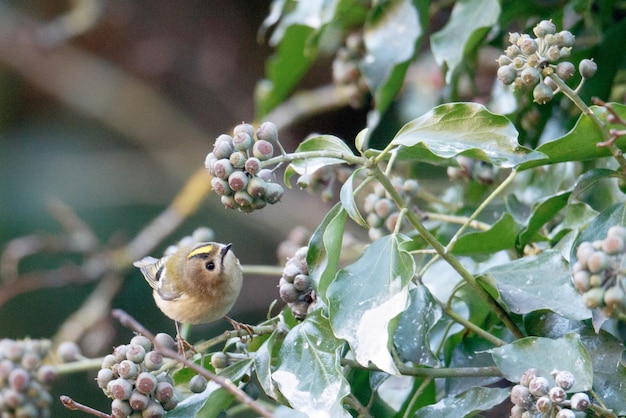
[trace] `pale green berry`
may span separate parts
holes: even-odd
[[[248,183],[246,191],[252,198],[260,197],[264,196],[266,192],[267,188],[267,182],[259,177],[254,176],[250,179]]]
[[[245,165],[245,163],[247,159],[247,155],[244,153],[240,151],[235,151],[230,155],[229,160],[234,169],[243,169]]]
[[[556,70],[556,74],[563,80],[568,80],[573,76],[575,72],[575,68],[573,64],[570,62],[566,61],[558,64],[557,65]]]
[[[213,172],[216,177],[226,180],[233,171],[234,169],[229,159],[224,158],[216,161],[213,165]]]
[[[521,50],[524,54],[529,55],[534,54],[537,50],[537,42],[533,39],[529,37],[527,37],[522,40],[519,46]]]
[[[528,408],[533,402],[533,398],[529,390],[526,386],[520,385],[519,384],[514,386],[511,390],[510,397],[511,402],[515,405],[517,405]]]
[[[544,413],[548,412],[552,407],[552,403],[549,397],[547,396],[542,396],[537,399],[535,406],[536,404],[537,411]]]
[[[553,96],[553,92],[551,88],[543,82],[539,82],[533,90],[533,97],[535,102],[539,104],[544,104],[550,101]]]
[[[243,133],[247,134],[249,137],[253,138],[255,133],[254,128],[251,124],[246,123],[243,123],[236,125],[233,130],[233,137]]]
[[[212,188],[218,196],[229,196],[233,194],[233,190],[230,187],[227,180],[216,177],[211,178],[211,184]]]
[[[147,395],[151,395],[154,391],[158,382],[156,378],[152,373],[146,372],[141,372],[137,377],[135,384],[136,389],[140,392]]]
[[[541,20],[533,29],[534,34],[538,37],[545,37],[546,35],[553,34],[556,32],[556,25],[550,20]]]
[[[604,295],[605,289],[598,287],[594,287],[590,289],[590,290],[583,294],[582,299],[583,303],[587,308],[591,309],[596,308],[602,306],[604,299]]]
[[[241,171],[233,171],[228,178],[228,184],[230,188],[235,192],[245,190],[249,182],[249,178],[245,172]]]
[[[570,400],[572,409],[580,411],[584,411],[588,408],[590,404],[590,400],[588,395],[585,393],[579,392],[572,395],[572,396]]]
[[[606,290],[603,297],[604,299],[604,304],[611,309],[615,310],[620,309],[625,306],[625,300],[626,294],[619,283],[611,287]]]
[[[504,65],[499,68],[497,72],[497,77],[503,84],[508,85],[512,84],[515,79],[517,75],[517,70],[511,65]]]
[[[245,152],[251,149],[253,145],[253,139],[248,133],[244,132],[238,132],[233,138],[233,145],[236,150],[241,152]]]
[[[271,143],[278,143],[278,135],[277,128],[274,123],[267,121],[262,123],[257,130],[256,134],[258,140],[263,140],[267,141]]]
[[[536,68],[528,67],[522,70],[520,74],[520,77],[523,83],[528,86],[533,86],[538,83],[540,78],[540,74],[538,70]]]
[[[574,286],[579,293],[584,293],[590,289],[590,276],[589,272],[585,270],[581,270],[574,273],[572,278]]]
[[[556,386],[551,388],[549,392],[549,396],[552,402],[556,403],[560,403],[564,401],[567,397],[565,390],[560,386]]]
[[[574,375],[568,371],[565,370],[553,372],[553,376],[555,380],[556,385],[563,389],[567,391],[572,388],[575,382]]]
[[[107,385],[107,390],[113,398],[123,400],[127,400],[131,396],[133,389],[133,384],[128,380],[122,378],[118,378],[110,381]]]
[[[590,255],[587,261],[587,267],[591,273],[598,273],[610,267],[610,258],[605,252],[601,251],[596,251]]]
[[[267,183],[267,187],[265,197],[266,202],[269,204],[274,204],[278,202],[283,198],[284,190],[280,184],[274,183]]]
[[[145,409],[148,405],[150,400],[149,396],[138,391],[139,390],[134,390],[130,397],[128,401],[133,410],[141,411]]]
[[[597,71],[597,65],[593,60],[587,59],[583,59],[579,64],[579,71],[580,73],[583,78],[590,78],[594,76]]]
[[[575,41],[575,37],[570,31],[564,30],[556,34],[557,40],[562,46],[567,47],[571,47],[574,45]]]
[[[545,395],[549,392],[550,386],[548,380],[543,377],[539,376],[532,379],[528,387],[531,394],[536,397],[540,397]]]
[[[223,352],[215,352],[211,357],[211,362],[212,366],[216,369],[222,369],[226,368],[229,364],[229,358],[227,354]],[[202,376],[198,375],[199,376],[203,378]]]
[[[272,157],[274,151],[272,143],[268,141],[264,140],[259,140],[254,143],[253,150],[253,156],[257,158],[262,161],[267,160]]]
[[[572,410],[564,408],[562,408],[557,414],[555,418],[575,418],[575,414]]]
[[[261,169],[261,163],[259,159],[254,157],[249,157],[246,161],[244,165],[244,170],[250,174],[253,175],[257,174]]]

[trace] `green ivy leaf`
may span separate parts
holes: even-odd
[[[354,188],[353,184],[358,176],[365,168],[359,168],[352,173],[348,179],[342,186],[340,192],[340,200],[344,208],[350,217],[352,219],[359,225],[365,228],[370,228],[366,221],[362,216],[358,208],[354,199]]]
[[[518,133],[513,125],[506,117],[489,112],[484,106],[474,103],[454,103],[441,105],[436,107],[424,115],[406,124],[395,136],[390,145],[409,147],[410,152],[413,147],[426,146],[430,152],[441,158],[451,158],[461,153],[503,167],[514,167],[526,161],[543,158],[543,154],[521,147],[517,142]]]
[[[442,314],[441,308],[436,302],[426,287],[421,284],[415,288],[411,289],[409,293],[410,299],[410,306],[401,314],[393,340],[398,353],[403,360],[413,362],[422,366],[427,366],[434,367],[439,365],[439,361],[430,348],[430,332],[435,323],[441,318]]]
[[[500,297],[511,311],[517,314],[525,314],[537,310],[546,309],[570,319],[586,319],[590,317],[590,312],[585,308],[579,295],[572,286],[569,267],[558,250],[547,250],[536,256],[526,257],[489,269],[485,273],[495,280]]]
[[[372,243],[356,262],[338,272],[337,276],[328,289],[329,317],[336,336],[348,341],[358,362],[363,365],[367,365],[371,362],[384,371],[391,374],[399,374],[389,351],[393,334],[397,323],[393,320],[405,310],[409,301],[408,285],[415,272],[414,258],[399,247],[407,238],[396,234],[386,236]]]
[[[337,274],[347,214],[341,203],[337,203],[327,214],[314,233],[309,242],[309,249],[307,255],[307,263],[309,267],[309,275],[318,296],[328,305],[328,301],[326,291],[328,287],[332,282]]]
[[[579,245],[584,241],[592,242],[605,239],[609,228],[614,225],[622,225],[626,226],[626,203],[617,203],[605,209],[593,219],[577,239],[572,247],[570,255],[570,262],[572,266],[577,259],[576,255],[576,251]]]
[[[598,147],[597,143],[603,141],[600,131],[587,115],[581,114],[576,124],[566,135],[538,147],[537,151],[545,155],[547,159],[541,160],[526,161],[518,167],[519,171],[542,165],[552,164],[569,161],[579,161],[609,157],[611,154],[607,147]],[[605,121],[608,113],[604,107],[592,106],[590,108],[601,120]],[[621,104],[611,103],[613,108],[622,118],[626,118],[626,106]],[[622,136],[616,141],[616,145],[621,149],[626,149],[626,137]],[[614,128],[621,129],[620,125],[607,124],[608,129]]]
[[[540,230],[546,223],[554,218],[563,208],[567,206],[572,191],[565,191],[543,199],[533,205],[532,213],[525,223],[525,224],[520,232],[518,240],[518,248],[522,248],[527,244],[536,239],[536,236]]]
[[[604,178],[619,177],[619,173],[614,170],[599,168],[601,169],[593,169],[586,172],[579,177],[577,181],[572,190],[572,193],[569,199],[571,201],[578,199],[580,195],[593,186],[595,183]]]
[[[321,316],[320,310],[309,314],[304,321],[289,331],[279,351],[277,368],[272,374],[272,378],[277,387],[293,408],[310,416],[344,417],[349,418],[350,414],[342,407],[342,399],[350,393],[349,383],[343,375],[340,364],[341,352],[344,342],[334,337],[329,323],[327,319]]]
[[[306,152],[312,152],[316,151],[323,152],[328,151],[348,156],[354,156],[352,150],[338,137],[331,135],[322,135],[309,138],[301,143],[295,151],[295,153]],[[322,156],[320,157],[314,157],[303,159],[297,159],[291,162],[284,174],[285,185],[289,183],[289,179],[295,174],[311,174],[319,169],[330,165],[343,164],[346,160],[339,158]]]
[[[373,92],[375,107],[368,115],[367,126],[370,132],[378,125],[381,117],[396,96],[403,84],[405,75],[409,64],[415,55],[417,45],[423,34],[422,25],[420,18],[421,13],[427,13],[427,7],[422,6],[420,2],[414,2],[410,0],[390,0],[373,9],[369,15],[364,28],[364,39],[366,54],[359,66],[369,88]]]
[[[505,212],[501,217],[489,230],[463,234],[458,240],[452,250],[453,254],[464,255],[482,254],[493,253],[502,250],[514,248],[519,229],[519,225],[510,213]]]
[[[586,391],[592,388],[593,374],[592,358],[581,342],[580,336],[575,333],[570,333],[559,339],[553,339],[538,337],[529,337],[521,339],[502,347],[495,348],[491,350],[496,365],[507,379],[513,382],[519,382],[521,375],[530,368],[536,368],[539,375],[553,381],[550,374],[554,369],[570,371],[575,377],[574,385],[568,392]]]
[[[261,387],[267,395],[275,399],[280,399],[280,394],[276,389],[274,383],[271,378],[272,368],[272,359],[277,355],[278,349],[283,340],[285,335],[283,330],[275,330],[258,349],[255,353],[254,358],[254,366],[257,378]]]
[[[316,48],[309,46],[309,39],[315,31],[309,27],[302,25],[292,25],[287,28],[285,35],[278,46],[276,53],[266,61],[266,78],[258,83],[255,90],[256,119],[260,120],[279,104],[287,98],[295,86],[310,67],[317,55]]]
[[[431,36],[431,45],[433,54],[436,61],[440,66],[447,64],[446,83],[450,83],[453,73],[462,61],[466,53],[477,46],[493,26],[497,24],[501,9],[498,0],[464,0],[455,2],[450,18],[445,27]]]
[[[479,412],[488,410],[498,405],[507,399],[510,391],[508,388],[498,388],[476,387],[454,397],[448,397],[441,400],[435,404],[420,409],[414,416],[416,418],[455,418],[474,417]]]

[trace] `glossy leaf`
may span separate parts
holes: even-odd
[[[430,349],[430,332],[435,323],[441,318],[442,314],[441,307],[437,305],[433,297],[425,286],[420,285],[415,288],[411,289],[409,293],[410,299],[410,305],[401,315],[393,339],[397,352],[404,361],[410,361],[421,366],[427,366],[434,367],[439,365],[439,361]]]
[[[488,269],[485,273],[495,280],[499,294],[507,307],[516,314],[525,314],[536,310],[547,309],[558,314],[571,319],[585,319],[590,317],[590,312],[584,306],[580,297],[571,284],[571,276],[568,265],[557,250],[546,250],[537,256],[527,257],[499,266]]]
[[[309,138],[300,144],[294,153],[310,152],[329,153],[350,156],[354,156],[352,151],[340,138],[330,135],[322,135]],[[296,174],[308,174],[310,175],[319,169],[327,166],[345,163],[344,159],[328,156],[319,156],[303,159],[297,159],[292,161],[285,172],[284,179],[286,185],[291,177]]]
[[[446,83],[450,83],[453,73],[463,60],[466,51],[475,48],[493,26],[497,24],[501,9],[498,0],[464,0],[455,3],[450,18],[445,27],[431,36],[431,44],[434,57],[438,64],[447,66]]]
[[[626,204],[622,203],[617,203],[605,209],[596,217],[594,219],[580,235],[572,247],[570,255],[571,265],[577,260],[576,254],[576,250],[582,241],[592,242],[605,239],[609,228],[614,225],[626,225]]]
[[[347,214],[341,203],[337,203],[328,213],[323,220],[314,233],[309,242],[309,249],[307,255],[307,263],[309,267],[309,275],[319,298],[320,297],[328,304],[326,292],[328,287],[332,282],[337,274]]]
[[[391,374],[399,374],[389,351],[393,334],[397,323],[395,319],[404,311],[409,301],[408,285],[415,272],[415,264],[412,255],[400,249],[400,244],[407,239],[396,234],[386,236],[372,243],[357,261],[337,273],[337,277],[328,288],[329,317],[336,336],[348,341],[357,361],[364,366],[371,362],[384,371]]]
[[[261,387],[267,395],[275,399],[279,398],[279,394],[271,378],[272,368],[272,360],[277,353],[281,342],[284,338],[284,332],[281,330],[275,330],[256,352],[254,358],[254,367],[258,381]]]
[[[367,128],[371,131],[377,126],[381,116],[386,110],[402,86],[407,68],[409,63],[415,55],[417,43],[423,32],[420,17],[420,12],[413,2],[409,0],[394,0],[383,3],[372,11],[368,17],[363,34],[366,53],[365,57],[361,60],[359,67],[374,98],[375,108],[368,116]]]
[[[572,190],[572,193],[570,197],[570,201],[576,199],[600,180],[606,178],[619,177],[619,173],[614,170],[605,169],[599,168],[601,169],[593,169],[586,172],[580,176]]]
[[[257,84],[255,92],[256,114],[257,121],[262,118],[289,96],[293,89],[315,60],[317,53],[316,49],[307,46],[308,39],[314,33],[310,27],[298,25],[289,27],[283,41],[279,44],[276,54],[267,60],[266,69],[266,79],[262,80]]]
[[[545,377],[549,381],[553,381],[550,373],[554,370],[565,370],[571,372],[575,377],[574,386],[567,392],[573,392],[589,390],[592,386],[593,375],[592,358],[581,342],[580,336],[575,333],[570,333],[561,338],[553,339],[538,337],[529,337],[521,339],[502,347],[495,348],[491,350],[496,365],[507,379],[513,382],[519,382],[521,375],[530,368],[537,368],[539,376]]]
[[[501,217],[489,230],[476,232],[466,233],[459,238],[452,251],[454,254],[463,255],[481,254],[492,253],[502,250],[514,248],[519,230],[519,225],[510,213],[506,212]]]
[[[272,374],[272,378],[282,394],[293,408],[310,416],[323,417],[351,417],[342,405],[342,399],[350,393],[350,387],[342,372],[340,364],[340,353],[344,342],[334,337],[328,320],[321,315],[320,311],[316,311],[309,314],[303,322],[289,331],[278,354],[279,362],[276,369]]]
[[[359,168],[353,172],[342,186],[340,192],[340,199],[344,208],[352,220],[364,228],[370,228],[366,221],[362,216],[355,202],[354,189],[354,183],[356,179],[365,168]]]
[[[454,418],[475,417],[476,413],[489,410],[503,402],[509,397],[509,388],[497,388],[475,387],[457,396],[444,398],[435,404],[422,408],[413,416],[416,418]]]
[[[519,234],[518,247],[522,248],[531,242],[536,239],[536,235],[544,225],[555,217],[568,203],[571,192],[567,191],[543,199],[534,205],[530,216]]]
[[[546,156],[546,160],[540,160],[528,161],[520,165],[519,170],[523,170],[537,166],[569,161],[580,161],[607,157],[611,155],[607,147],[598,147],[597,143],[603,141],[600,131],[588,116],[581,114],[576,124],[566,135],[538,147],[537,150]],[[590,106],[591,110],[601,119],[605,121],[608,113],[604,107]],[[621,117],[626,118],[626,105],[613,103],[612,107]],[[622,136],[617,140],[616,145],[621,149],[626,149],[626,137]],[[612,128],[623,129],[620,125],[607,124],[607,128]]]
[[[466,156],[471,150],[471,156],[494,164],[503,167],[514,167],[526,161],[543,158],[542,154],[521,147],[517,142],[518,133],[513,125],[506,117],[489,112],[484,106],[474,103],[456,103],[439,105],[424,115],[406,124],[396,135],[391,142],[392,146],[418,147],[423,145],[436,156],[442,158],[450,158],[462,153]]]

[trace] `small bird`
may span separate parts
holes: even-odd
[[[231,249],[232,245],[213,242],[206,242],[193,245],[185,245],[180,247],[172,254],[159,259],[149,256],[135,262],[134,266],[138,267],[153,290],[154,300],[163,313],[176,322],[176,328],[180,342],[179,323],[195,324],[212,322],[224,317],[233,323],[226,315],[235,303],[242,287],[243,275],[239,260]]]

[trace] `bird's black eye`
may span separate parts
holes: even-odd
[[[210,271],[214,270],[215,268],[215,263],[212,261],[210,261],[205,264],[205,268]]]

